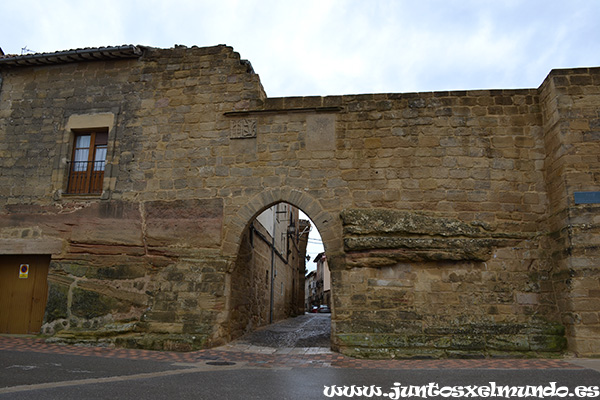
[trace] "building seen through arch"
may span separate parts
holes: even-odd
[[[309,311],[315,310],[314,307],[318,310],[323,306],[327,307],[326,311],[330,311],[332,306],[331,297],[331,276],[327,260],[326,254],[323,252],[318,254],[313,261],[316,265],[315,269],[311,271],[306,275],[305,292],[305,299],[306,309]]]
[[[238,258],[231,276],[231,339],[262,326],[287,318],[296,316],[304,313],[304,279],[306,268],[306,250],[310,221],[300,219],[299,209],[286,203],[278,203],[260,213],[249,225],[243,235]]]

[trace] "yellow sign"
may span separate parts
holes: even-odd
[[[20,265],[19,274],[19,278],[22,279],[26,279],[28,278],[29,268],[29,264],[22,264]]]

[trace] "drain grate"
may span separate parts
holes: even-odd
[[[235,362],[225,361],[210,361],[205,363],[208,365],[217,366],[228,366],[237,364]]]

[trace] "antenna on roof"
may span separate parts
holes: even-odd
[[[35,53],[35,51],[28,49],[26,45],[25,47],[21,48],[21,55],[30,54]]]

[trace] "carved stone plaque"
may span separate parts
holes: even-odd
[[[308,115],[307,120],[306,145],[306,149],[310,151],[323,150],[335,150],[336,143],[335,142],[335,115],[330,114],[326,115]]]
[[[231,121],[230,136],[231,139],[238,139],[255,138],[257,135],[257,121],[252,119],[240,119]]]

